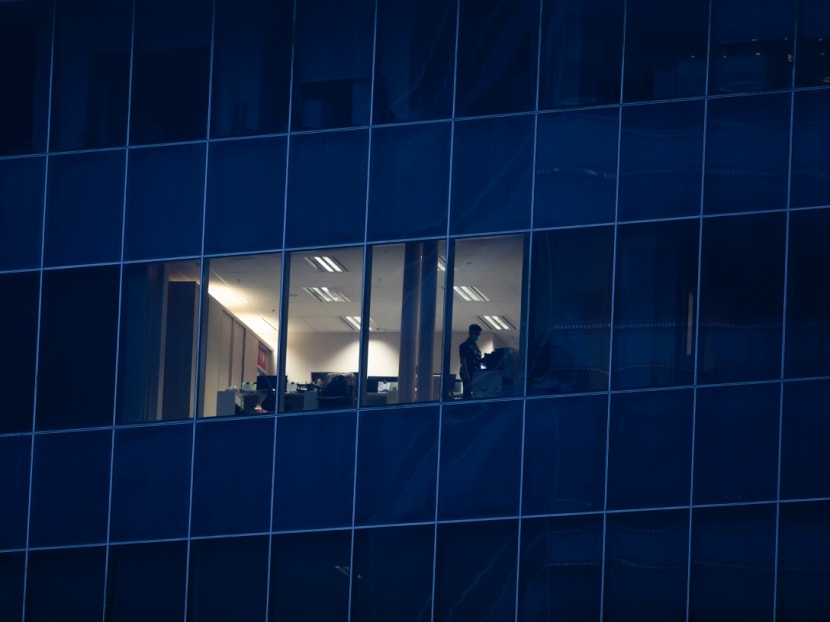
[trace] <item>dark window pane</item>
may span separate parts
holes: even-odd
[[[798,0],[797,55],[795,86],[821,86],[830,83],[830,45],[830,5],[824,0]]]
[[[188,533],[191,464],[192,456],[192,428],[186,425],[117,429],[115,439],[110,528],[111,540],[129,540],[182,537]]]
[[[649,619],[654,620],[685,620],[689,545],[689,511],[679,511],[630,513],[609,515],[607,519],[605,551],[605,578],[604,619],[611,620]]]
[[[293,3],[287,0],[220,0],[216,2],[213,60],[211,135],[215,137],[238,136],[278,132],[287,129]]]
[[[602,510],[604,501],[605,467],[608,405],[606,396],[584,396],[528,401],[526,409],[522,507],[523,515],[580,512]]]
[[[286,227],[286,246],[309,246],[323,241],[327,244],[360,243],[365,239],[366,185],[368,150],[368,130],[300,135],[292,137],[289,167]]]
[[[216,422],[206,422],[198,425],[196,432],[191,519],[191,530],[194,535],[207,535],[267,531],[270,518],[274,437],[274,418]]]
[[[4,473],[0,481],[0,549],[25,548],[26,542],[27,522],[31,460],[31,435],[0,437],[0,472]],[[0,613],[5,610],[0,605]]]
[[[6,620],[15,621],[22,619],[23,613],[23,601],[25,566],[25,552],[17,552],[0,554],[0,581],[4,587],[0,594],[0,609]]]
[[[413,121],[449,117],[452,111],[453,75],[453,60],[456,29],[457,0],[380,0],[378,4],[375,82],[374,89],[374,123]]]
[[[278,420],[274,497],[273,526],[275,530],[342,526],[351,524],[354,477],[356,415],[346,413],[283,417]]]
[[[432,595],[434,527],[430,525],[423,526],[356,530],[354,538],[354,567],[357,579],[352,582],[352,619],[379,621],[392,620],[399,622],[422,622],[430,619]]]
[[[355,522],[359,524],[429,521],[435,517],[435,488],[437,464],[438,408],[366,412],[361,414],[357,477]]]
[[[826,147],[830,142],[830,120],[826,113],[830,105],[830,90],[815,91],[795,93],[792,147],[791,207],[800,207],[830,204],[830,177],[827,173],[830,168],[830,153]],[[830,83],[830,67],[828,67],[828,83]],[[830,43],[830,32],[826,40]]]
[[[35,438],[32,483],[31,513],[29,541],[30,546],[62,545],[101,542],[106,540],[111,449],[111,431],[95,431],[40,435]]]
[[[538,48],[539,0],[517,0],[513,2],[503,2],[499,0],[461,0],[458,39],[456,116],[468,116],[526,111],[535,108]]]
[[[692,384],[694,379],[694,347],[695,341],[699,222],[695,220],[637,224],[619,227],[617,237],[616,282],[615,288],[612,388],[654,387]]]
[[[534,214],[534,226],[543,227],[613,222],[616,207],[617,147],[619,128],[619,108],[609,108],[589,111],[569,112],[542,115],[538,118]]]
[[[518,514],[522,422],[521,404],[516,402],[500,402],[459,405],[444,410],[442,419],[438,511],[439,518],[464,518]]]
[[[204,137],[207,129],[207,117],[212,7],[210,0],[187,0],[171,3],[164,0],[136,0],[134,44],[132,76],[132,106],[130,112],[130,144],[144,144],[188,140]]]
[[[778,378],[780,374],[783,301],[785,215],[781,214],[762,214],[750,216],[710,219],[704,220],[700,279],[700,304],[698,356],[698,382],[709,383]]]
[[[0,160],[0,269],[36,268],[41,265],[41,249],[45,168],[45,158],[17,159]]]
[[[532,153],[533,147],[533,116],[521,116],[459,122],[454,125],[453,172],[451,214],[451,232],[465,234],[529,228],[530,221]]]
[[[704,101],[680,102],[626,107],[622,108],[622,129],[620,151],[619,209],[618,214],[620,220],[686,216],[699,214],[701,207],[700,197],[702,176]]]
[[[775,534],[775,505],[751,505],[740,507],[694,509],[692,519],[691,571],[689,594],[689,620],[748,620],[773,620]]]
[[[542,17],[542,37],[539,105],[540,109],[616,103],[620,98],[624,0],[592,0],[588,2],[573,3],[566,0],[543,0]]]
[[[279,622],[286,620],[326,620],[332,622],[345,622],[348,618],[349,589],[351,566],[350,560],[351,532],[346,530],[297,534],[275,535],[272,540],[272,549],[269,622]]]
[[[282,245],[283,229],[286,149],[284,137],[255,140],[213,142],[210,146],[205,231],[205,253],[218,253],[274,249]]]
[[[624,100],[631,101],[685,97],[705,94],[709,0],[680,0],[668,3],[657,0],[628,0],[626,7],[626,38]]]
[[[769,95],[713,99],[709,101],[707,126],[704,195],[704,213],[718,213],[786,208],[790,104],[790,94]]]
[[[759,384],[755,385],[699,389],[696,406],[694,472],[694,504],[728,503],[776,499],[778,461],[780,384]]]
[[[826,619],[830,613],[830,592],[826,588],[830,579],[830,502],[825,501],[813,503],[782,504],[780,509],[778,542],[777,619],[806,621]]]
[[[689,505],[690,497],[693,395],[692,390],[643,392],[612,395],[608,466],[607,509],[621,509]]]
[[[0,99],[0,155],[40,152],[46,149],[47,119],[49,100],[50,55],[52,44],[52,2],[48,0],[33,0],[25,2],[9,2],[0,7],[0,84],[4,85]]]
[[[106,151],[53,157],[50,160],[47,199],[44,262],[47,266],[116,261],[121,258],[121,247],[124,194],[125,151]]]
[[[530,308],[528,351],[528,393],[543,394],[606,390],[608,386],[613,240],[613,230],[609,227],[542,232],[535,234],[531,269]]]
[[[795,22],[795,0],[714,0],[712,4],[709,85],[709,94],[757,91],[791,87],[792,82],[793,39]]]
[[[189,582],[187,616],[187,621],[210,620],[263,620],[266,614],[268,559],[268,537],[248,537],[246,538],[195,540],[190,544]]]
[[[293,84],[292,130],[317,129],[368,124],[370,115],[374,3],[370,0],[305,0],[296,4],[296,13]]]
[[[35,551],[29,553],[26,589],[26,620],[33,622],[53,622],[57,620],[99,620],[103,618],[104,605],[105,559],[106,551],[104,547]]]
[[[830,472],[830,454],[827,450],[827,440],[830,436],[830,420],[827,416],[827,405],[830,401],[830,380],[807,382],[785,383],[782,418],[780,498],[805,498],[830,497],[830,479],[822,475]]]
[[[468,620],[512,620],[515,612],[516,588],[518,521],[508,520],[438,525],[434,617],[435,621]]]
[[[602,572],[603,520],[601,515],[585,515],[587,516],[534,519],[526,519],[522,521],[518,620],[522,622],[542,620],[598,620],[600,611]]]
[[[38,366],[38,378],[36,424],[37,430],[112,424],[118,312],[119,271],[117,266],[44,272],[41,309],[40,352]],[[91,383],[94,387],[94,399],[90,398]]]
[[[126,144],[126,134],[130,65],[132,6],[131,0],[57,0],[56,6],[52,104],[52,121],[50,129],[51,150],[65,150],[116,146]]]
[[[0,376],[0,393],[6,396],[0,419],[0,433],[31,431],[34,408],[34,397],[35,369],[37,350],[37,335],[39,284],[39,274],[35,272],[0,275],[0,300],[14,301],[14,304],[5,304],[0,307],[0,322],[7,328],[0,343],[0,361],[13,361]]]
[[[128,160],[128,189],[126,209],[125,242],[124,254],[127,259],[140,259],[199,254],[201,247],[203,206],[204,202],[205,147],[202,143],[173,147],[130,150]]]
[[[404,237],[408,238],[445,235],[447,231],[447,211],[450,159],[450,123],[394,127],[373,130],[370,181],[368,236],[371,241]]]

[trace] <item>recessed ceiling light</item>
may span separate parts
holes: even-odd
[[[330,256],[316,255],[304,257],[307,262],[318,271],[332,273],[348,272],[348,270],[336,259]]]
[[[484,315],[482,316],[478,316],[480,320],[486,324],[490,328],[497,331],[504,330],[515,330],[515,327],[506,316],[494,315]]]
[[[350,300],[342,293],[334,289],[323,286],[321,287],[303,287],[304,290],[321,302],[331,303],[350,302]]]
[[[474,286],[468,286],[464,285],[462,286],[454,286],[453,289],[464,301],[471,302],[478,302],[489,301],[489,298],[478,288]]]

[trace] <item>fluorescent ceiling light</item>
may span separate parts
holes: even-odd
[[[305,256],[305,260],[313,267],[317,270],[322,272],[335,273],[346,272],[348,271],[339,261],[332,257],[319,255],[321,256]]]
[[[443,272],[447,271],[446,270],[446,262],[445,258],[439,255],[437,259],[437,267],[438,271]]]
[[[308,293],[320,301],[328,303],[351,302],[345,295],[338,291],[328,287],[323,286],[321,287],[304,287],[303,289]]]
[[[506,316],[492,315],[484,315],[482,316],[478,316],[480,320],[486,324],[490,328],[497,331],[502,330],[514,330],[515,328]]]
[[[347,325],[351,329],[355,331],[359,331],[361,326],[361,320],[360,316],[339,316],[339,319]],[[374,320],[370,318],[369,323],[369,332],[375,332],[379,330]]]
[[[478,302],[489,301],[489,298],[478,288],[474,286],[454,286],[453,289],[465,302]]]

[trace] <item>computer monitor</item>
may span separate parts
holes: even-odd
[[[256,388],[258,392],[267,391],[267,394],[260,404],[261,410],[268,412],[274,412],[276,409],[276,395],[278,383],[276,375],[258,375],[257,377]]]

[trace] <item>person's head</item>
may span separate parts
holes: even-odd
[[[480,325],[476,324],[471,324],[468,330],[470,338],[477,340],[481,333],[482,329]]]

